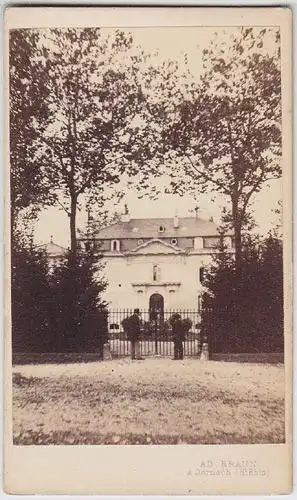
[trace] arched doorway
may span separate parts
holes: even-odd
[[[150,296],[149,303],[149,313],[150,321],[156,321],[156,320],[161,323],[163,322],[164,316],[164,299],[162,295],[157,293],[155,293]]]

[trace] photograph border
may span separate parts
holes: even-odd
[[[228,27],[234,25],[281,26],[282,72],[283,146],[284,255],[285,325],[286,443],[279,445],[222,445],[136,446],[12,446],[11,355],[11,343],[10,304],[9,293],[5,294],[5,462],[4,484],[6,492],[15,493],[64,494],[68,493],[83,494],[235,494],[277,494],[290,492],[292,481],[292,336],[292,285],[292,118],[292,14],[290,9],[273,7],[244,8],[202,7],[140,7],[131,7],[125,12],[125,7],[37,7],[31,8],[12,7],[5,11],[5,101],[6,105],[5,136],[6,165],[9,164],[8,136],[9,132],[8,109],[8,46],[7,37],[9,28],[14,27],[85,26],[88,17],[88,26],[98,26],[97,15],[100,8],[100,27],[145,27],[140,24],[164,26],[190,26],[194,19],[204,24],[211,19],[211,27],[218,16],[222,20],[226,13],[228,21],[219,25]],[[202,461],[218,461],[227,459],[236,462],[242,460],[257,461],[258,467],[269,472],[264,477],[238,477],[235,472],[229,482],[223,477],[199,477],[194,473]],[[9,172],[5,169],[5,291],[10,289]],[[160,465],[168,463],[169,467],[158,474]],[[67,464],[67,471],[60,465]],[[100,477],[98,473],[98,463],[100,463]]]

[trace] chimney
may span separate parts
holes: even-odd
[[[177,229],[179,226],[179,219],[177,215],[175,215],[173,221],[174,225],[173,223],[175,229]]]
[[[124,214],[121,215],[121,222],[129,222],[130,220],[130,216],[127,204],[125,204],[125,209]]]

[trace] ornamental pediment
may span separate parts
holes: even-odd
[[[129,254],[135,255],[144,254],[179,254],[184,253],[184,251],[171,244],[165,242],[160,239],[152,239],[138,246],[134,250],[130,250]]]

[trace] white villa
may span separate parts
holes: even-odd
[[[199,302],[203,287],[203,278],[204,268],[210,264],[219,242],[219,234],[217,225],[211,220],[204,220],[198,217],[187,217],[132,219],[127,209],[120,221],[94,232],[95,244],[102,255],[105,263],[105,274],[109,284],[104,297],[108,303],[110,309],[126,309],[138,308],[148,310],[155,308],[163,310],[170,309],[199,309]],[[230,251],[234,253],[232,233],[225,235],[225,244]],[[83,238],[79,241],[82,246],[88,242]]]

